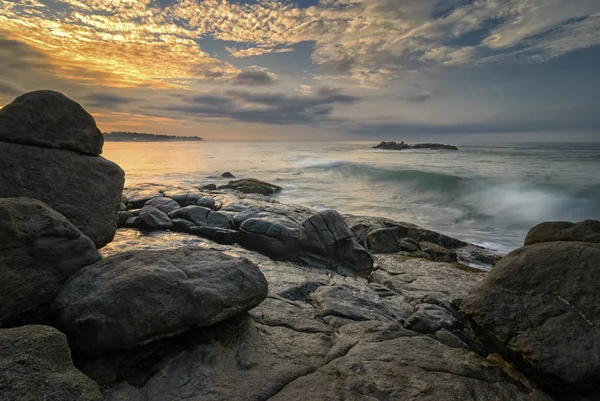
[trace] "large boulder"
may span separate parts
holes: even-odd
[[[600,244],[574,241],[540,243],[515,250],[498,262],[484,280],[474,287],[461,306],[464,313],[470,318],[472,325],[492,346],[557,392],[567,395],[600,393],[600,312]],[[547,236],[560,237],[562,233],[558,232]]]
[[[113,239],[117,224],[117,218],[124,181],[124,172],[115,164],[101,157],[91,157],[68,151],[0,142],[0,197],[28,197],[40,200],[62,214],[83,233],[91,239],[97,247],[102,247]]]
[[[183,219],[191,222],[197,226],[205,226],[226,229],[233,229],[233,223],[227,215],[202,206],[187,206],[173,211],[168,214],[171,219]]]
[[[167,215],[157,208],[153,206],[147,205],[137,212],[137,214],[127,219],[125,225],[130,227],[134,227],[146,230],[163,230],[170,229],[173,225],[173,223]],[[155,199],[161,199],[160,197]]]
[[[94,118],[77,103],[58,92],[47,90],[40,90],[27,93],[20,96],[0,110],[0,141],[46,148],[70,150],[82,154],[96,156],[101,154],[104,141],[102,134],[96,125]]]
[[[356,272],[365,273],[370,273],[373,267],[373,259],[369,252],[366,250],[357,242],[353,233],[346,224],[343,217],[336,211],[332,210],[326,210],[313,215],[303,222],[303,226],[306,232],[305,248],[310,251],[323,256],[328,256],[346,265]]]
[[[97,262],[100,258],[92,241],[71,224],[66,218],[39,201],[26,198],[0,198],[0,292],[2,301],[0,303],[0,327],[6,327],[34,323],[45,323],[48,319],[50,305],[56,297],[62,285],[71,275],[84,266]]]
[[[251,193],[266,195],[271,195],[279,192],[283,189],[276,185],[255,179],[251,178],[246,178],[248,179],[243,179],[231,181],[227,184],[218,187],[218,189],[231,189],[250,194]]]
[[[564,241],[578,241],[594,243],[600,243],[600,221],[596,220],[587,220],[576,223],[568,222],[546,222],[539,224],[531,229],[528,233],[525,239],[524,245],[530,245],[543,242]]]
[[[306,238],[306,234],[302,226],[287,218],[283,217],[269,216],[271,217],[251,218],[244,220],[239,229],[240,233],[239,243],[249,249],[258,251],[274,258],[283,260],[292,259],[301,251],[303,242]]]
[[[169,337],[198,326],[209,326],[257,306],[264,300],[267,294],[267,283],[263,275],[255,264],[246,259],[231,257],[221,252],[195,247],[184,247],[159,251],[133,251],[109,257],[81,271],[67,282],[53,305],[54,311],[58,313],[58,326],[69,335],[77,347],[88,354],[110,350],[135,348],[161,338]]]
[[[75,400],[82,401],[99,401],[104,400],[97,384],[74,367],[65,335],[53,328],[47,326],[29,325],[21,327],[8,329],[0,329],[0,399],[9,401],[28,400],[69,401]]]

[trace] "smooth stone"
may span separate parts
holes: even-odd
[[[169,189],[164,191],[164,195],[176,201],[181,207],[190,206],[200,206],[205,207],[211,209],[215,207],[215,203],[214,198],[205,194],[194,188],[195,189]]]
[[[600,337],[598,329],[600,325],[600,244],[565,240],[565,242],[538,243],[515,250],[499,261],[487,276],[472,289],[461,305],[461,309],[469,318],[472,326],[506,359],[515,363],[528,373],[560,394],[571,397],[581,397],[600,394],[600,383],[597,376],[600,371]]]
[[[8,327],[34,323],[46,323],[50,321],[49,308],[63,284],[69,277],[84,266],[97,262],[100,258],[92,241],[75,227],[63,216],[38,200],[26,198],[1,198],[0,203],[0,292],[2,300],[0,304],[0,327]]]
[[[414,240],[410,238],[401,238],[399,242],[399,247],[400,251],[411,252],[417,252],[421,250],[421,246]]]
[[[94,354],[112,350],[136,348],[162,338],[173,336],[196,327],[209,326],[254,308],[264,300],[267,294],[267,283],[263,275],[255,264],[246,259],[232,257],[220,252],[198,247],[184,247],[157,251],[133,251],[109,257],[81,271],[70,279],[61,291],[52,308],[58,315],[58,327],[68,335],[75,346],[85,353]]]
[[[275,194],[281,191],[283,189],[276,185],[252,178],[244,179],[231,181],[227,184],[218,187],[218,189],[230,189],[242,192],[248,194],[257,193],[255,194],[270,195]]]
[[[225,172],[221,174],[221,177],[226,178],[235,178],[235,176],[230,172]]]
[[[169,213],[169,217],[172,219],[182,219],[187,220],[198,226],[205,226],[226,229],[233,229],[233,224],[230,218],[224,214],[205,207],[197,206],[186,206]]]
[[[67,341],[66,336],[54,328],[38,325],[29,325],[10,329],[0,329],[0,399],[9,401],[28,400],[69,401],[102,401],[103,397],[97,384],[74,367]]]
[[[524,245],[530,245],[543,242],[566,241],[577,241],[593,243],[600,243],[600,221],[596,220],[586,220],[577,223],[567,222],[546,222],[538,224],[529,231],[525,239]]]
[[[133,187],[125,188],[123,192],[123,197],[126,197],[127,203],[131,205],[128,209],[139,209],[143,207],[147,202],[155,198],[164,196],[163,192],[164,187],[159,185],[153,184],[141,184]]]
[[[163,230],[170,229],[173,225],[173,223],[169,216],[158,209],[152,206],[147,205],[138,211],[137,214],[130,218],[128,218],[125,224],[129,227],[134,227],[146,230]]]
[[[174,200],[170,198],[164,196],[162,197],[158,197],[150,200],[146,202],[144,206],[150,206],[155,208],[162,212],[162,213],[167,214],[172,211],[179,209],[180,205]]]
[[[425,334],[432,334],[441,329],[445,329],[451,331],[462,328],[463,324],[460,320],[457,315],[452,313],[445,308],[438,305],[426,303],[417,305],[415,312],[408,318],[404,327],[413,331]]]
[[[302,249],[302,245],[306,238],[306,234],[302,226],[289,219],[282,217],[268,217],[266,218],[251,218],[244,221],[239,228],[240,235],[239,240],[240,244],[248,249],[257,251],[263,253],[276,259],[293,259]]]
[[[103,135],[98,128],[93,117],[80,105],[59,92],[47,90],[41,90],[26,93],[16,98],[9,104],[0,109],[0,141],[45,148],[59,149],[71,151],[86,155],[96,156],[101,154],[104,141]]]
[[[235,230],[206,226],[198,226],[189,220],[174,218],[173,220],[173,230],[185,232],[209,239],[221,244],[232,244],[238,242],[239,238],[239,232]]]
[[[100,248],[110,242],[114,237],[117,226],[117,215],[121,201],[124,179],[124,173],[119,166],[101,157],[87,156],[64,150],[50,149],[0,142],[0,198],[13,197],[27,197],[40,200],[66,217],[70,222],[95,243],[96,247]]]
[[[217,189],[217,185],[213,183],[209,183],[211,184],[207,184],[200,186],[200,190],[205,191],[212,191]]]

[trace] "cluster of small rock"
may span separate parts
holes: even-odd
[[[348,215],[283,204],[268,196],[282,189],[259,180],[243,179],[224,184],[187,188],[149,184],[123,189],[123,171],[100,156],[93,118],[74,102],[55,92],[42,91],[26,94],[0,111],[0,152],[6,146],[0,184],[0,399],[19,400],[305,400],[371,399],[386,400],[600,400],[600,222],[544,223],[531,229],[524,246],[503,257],[494,252],[414,225],[380,218]],[[65,160],[93,168],[84,178]],[[23,165],[21,154],[35,155]]]

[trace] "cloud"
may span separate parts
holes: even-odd
[[[330,115],[334,110],[334,106],[344,104],[348,105],[358,103],[362,98],[326,89],[313,96],[292,96],[276,93],[258,93],[240,90],[230,90],[220,93],[198,95],[188,99],[186,103],[156,107],[150,107],[149,111],[155,114],[162,110],[195,118],[219,118],[247,122],[281,125],[309,125],[319,121],[332,121]]]
[[[93,93],[86,96],[86,105],[93,107],[98,107],[112,109],[117,108],[122,105],[132,103],[137,101],[139,99],[132,97],[127,97],[115,94],[109,93]]]
[[[274,80],[272,75],[265,71],[252,71],[249,70],[238,73],[232,81],[233,85],[261,86],[267,86],[273,84]]]

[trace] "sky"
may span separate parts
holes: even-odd
[[[243,139],[254,140],[380,140],[457,139],[500,142],[517,140],[600,141],[600,0],[305,0],[299,1],[145,0],[0,0],[0,107],[24,92],[40,89],[56,89],[82,104],[94,117],[103,131],[121,130],[176,135],[198,135],[211,140]]]

